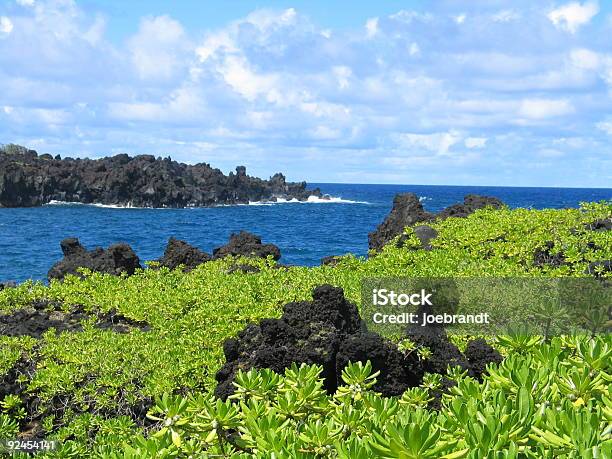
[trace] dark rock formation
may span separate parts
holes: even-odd
[[[214,249],[212,258],[217,259],[230,255],[235,256],[241,256],[265,258],[270,255],[276,260],[279,260],[281,256],[280,250],[275,244],[262,244],[261,237],[245,231],[241,231],[240,233],[231,235],[228,244]]]
[[[228,274],[232,274],[237,272],[244,273],[258,273],[261,271],[258,267],[246,264],[235,264],[230,267],[227,271]]]
[[[424,250],[431,250],[432,248],[430,241],[437,237],[438,233],[435,229],[428,225],[421,225],[414,228],[414,232],[418,239],[420,240],[421,246]]]
[[[386,396],[400,396],[407,388],[420,385],[424,372],[424,368],[415,353],[406,355],[399,351],[396,345],[373,332],[362,332],[347,337],[340,345],[336,358],[336,377],[340,378],[343,370],[349,362],[368,361],[372,363],[373,371],[380,371],[374,390],[380,392]],[[338,379],[338,383],[343,382]]]
[[[2,281],[4,282],[0,282],[0,291],[4,289],[17,287],[16,286],[18,285],[13,281]]]
[[[105,250],[99,247],[92,250],[88,251],[82,246],[77,238],[67,238],[60,243],[64,257],[63,259],[54,264],[48,273],[48,279],[62,279],[68,274],[78,274],[77,268],[87,268],[93,271],[117,275],[124,273],[130,275],[134,273],[136,269],[141,268],[139,259],[129,245],[125,244],[114,244]]]
[[[223,346],[226,362],[216,375],[218,385],[214,394],[224,399],[235,391],[232,383],[238,370],[246,371],[252,368],[268,368],[281,373],[293,363],[320,364],[323,368],[324,387],[332,394],[342,382],[341,373],[349,361],[353,362],[370,360],[374,371],[381,371],[374,389],[387,396],[401,394],[408,388],[420,384],[425,370],[445,373],[448,365],[459,365],[471,371],[472,365],[447,338],[443,330],[437,330],[419,337],[418,345],[427,345],[433,353],[431,359],[420,361],[416,353],[402,353],[395,344],[375,333],[367,331],[365,324],[360,318],[356,306],[345,299],[342,289],[328,285],[314,288],[312,302],[296,302],[286,304],[281,319],[263,319],[258,325],[250,324],[234,338],[227,339]],[[474,355],[474,368],[482,368],[488,361],[489,355],[485,352],[481,356]]]
[[[551,241],[547,241],[544,246],[536,249],[534,255],[533,262],[535,266],[543,267],[544,266],[558,267],[565,264],[565,255],[561,252],[554,250],[554,243]]]
[[[119,333],[128,333],[133,327],[147,332],[150,328],[146,322],[139,322],[126,317],[114,310],[104,313],[99,312],[88,314],[79,306],[70,311],[63,311],[61,305],[43,301],[37,301],[25,308],[19,309],[10,313],[0,313],[0,335],[16,337],[21,336],[29,336],[40,339],[46,331],[52,328],[58,333],[82,331],[82,321],[93,317],[97,328],[109,330]]]
[[[441,220],[451,217],[465,217],[479,209],[487,207],[499,208],[503,206],[502,202],[496,198],[470,194],[464,197],[464,204],[456,204],[448,207],[436,214],[425,211],[417,195],[413,193],[396,194],[393,203],[393,207],[390,213],[374,232],[369,233],[369,248],[377,251],[382,249],[390,240],[403,233],[404,228],[423,222],[428,222],[436,220]],[[431,248],[429,242],[438,235],[432,232],[433,228],[423,225],[417,234],[424,248]],[[404,242],[400,240],[400,245]]]
[[[437,219],[445,219],[449,217],[466,217],[475,211],[487,207],[500,208],[504,205],[498,198],[470,194],[464,197],[464,204],[455,204],[444,209],[437,214]]]
[[[52,157],[48,155],[38,156],[36,151],[13,145],[0,148],[0,207],[33,207],[56,201],[141,207],[183,207],[212,206],[224,204],[243,204],[252,201],[265,201],[277,198],[306,200],[311,196],[323,197],[319,189],[307,190],[305,182],[289,184],[279,172],[268,180],[247,176],[245,166],[236,167],[236,172],[227,175],[205,163],[190,165],[146,155],[131,157],[125,154],[95,160]]]
[[[321,259],[321,265],[323,266],[327,265],[332,266],[336,266],[341,259],[339,256],[326,256]]]
[[[585,224],[585,229],[592,231],[608,231],[612,230],[612,218],[605,219],[599,219],[594,221],[590,223]]]
[[[503,359],[502,355],[482,338],[478,338],[469,342],[464,353],[470,365],[474,376],[480,379],[485,371],[487,363],[494,363],[499,364]]]
[[[185,270],[191,270],[201,264],[211,260],[211,256],[210,255],[191,245],[184,241],[171,237],[169,240],[163,256],[158,261],[160,265],[172,269],[176,269],[179,265],[183,265]]]
[[[405,193],[395,195],[393,202],[393,207],[390,213],[374,232],[369,234],[369,249],[379,250],[392,239],[402,233],[405,227],[413,225],[417,223],[433,220],[434,214],[425,211],[417,195],[413,193]]]
[[[585,271],[585,274],[589,274],[598,277],[602,277],[603,274],[612,272],[612,260],[606,260],[602,261],[590,262]]]

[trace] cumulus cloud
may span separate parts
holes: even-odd
[[[601,122],[597,123],[596,127],[600,130],[604,132],[609,135],[612,135],[612,122],[606,122]]]
[[[12,31],[14,26],[13,25],[12,21],[8,17],[4,16],[0,16],[0,37],[4,36],[8,36]]]
[[[447,155],[452,146],[461,141],[461,135],[456,131],[450,131],[448,132],[439,132],[427,134],[407,133],[401,133],[396,136],[398,143],[402,148],[409,149],[424,149],[429,151],[438,155]]]
[[[526,99],[521,102],[519,110],[519,115],[525,118],[536,120],[558,117],[572,113],[574,109],[570,102],[566,100],[534,99]]]
[[[464,143],[467,148],[483,148],[485,147],[487,142],[487,138],[481,137],[469,137],[465,139]]]
[[[129,40],[129,48],[132,62],[139,76],[143,79],[156,79],[167,80],[171,78],[185,66],[187,46],[184,29],[179,22],[167,16],[145,17],[141,22],[138,32]]]
[[[505,171],[497,183],[540,184],[542,178],[523,173],[533,164],[550,162],[551,178],[567,176],[588,185],[602,179],[576,165],[577,151],[588,151],[593,170],[603,169],[609,154],[609,103],[612,92],[612,47],[606,40],[606,26],[592,20],[599,8],[595,2],[560,3],[553,7],[525,0],[513,2],[433,2],[418,11],[405,10],[360,21],[349,28],[322,27],[298,9],[259,9],[214,28],[195,28],[179,17],[145,15],[133,24],[125,40],[109,39],[115,26],[112,16],[69,0],[20,0],[20,6],[0,6],[0,142],[16,141],[58,153],[101,155],[116,151],[173,155],[188,162],[204,160],[229,170],[239,161],[263,176],[276,172],[278,161],[298,179],[396,181],[401,167],[403,182],[442,182],[450,178],[484,185],[492,179],[489,170]],[[565,161],[552,161],[556,151]]]
[[[378,28],[379,18],[375,17],[376,18],[371,18],[366,21],[366,26],[365,24],[367,38],[371,38],[374,37],[377,33],[378,32]]]
[[[590,1],[584,3],[574,2],[564,5],[549,12],[548,17],[553,24],[557,27],[573,34],[577,32],[579,28],[589,23],[594,16],[599,12],[599,6],[597,1]]]

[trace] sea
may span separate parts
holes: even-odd
[[[512,208],[522,207],[536,209],[578,207],[580,202],[612,200],[612,189],[543,188],[402,185],[344,184],[310,183],[309,187],[320,187],[322,192],[331,196],[331,200],[312,200],[308,202],[254,203],[247,205],[178,209],[124,208],[108,206],[56,203],[34,208],[0,208],[0,282],[9,280],[20,282],[31,279],[45,282],[48,269],[62,257],[59,242],[66,237],[77,237],[89,249],[118,242],[129,243],[142,261],[157,259],[162,255],[168,239],[173,236],[211,253],[213,249],[226,243],[232,233],[244,230],[260,235],[264,242],[277,244],[282,252],[281,264],[312,266],[320,264],[321,257],[351,253],[365,257],[368,249],[368,233],[374,230],[391,210],[393,198],[397,193],[412,192],[419,196],[426,210],[436,211],[455,203],[462,202],[465,195],[472,193],[497,197]]]

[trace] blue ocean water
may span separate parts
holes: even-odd
[[[464,195],[474,193],[498,197],[511,207],[542,208],[577,207],[580,202],[612,200],[612,189],[579,189],[444,186],[333,184],[309,184],[321,188],[323,192],[340,199],[324,203],[287,203],[268,205],[252,205],[186,209],[154,209],[110,208],[82,205],[49,205],[37,208],[13,209],[0,209],[0,280],[23,281],[27,279],[44,280],[51,265],[62,256],[59,243],[64,237],[77,236],[86,247],[107,246],[116,242],[128,242],[143,261],[160,257],[170,236],[183,239],[207,252],[226,243],[231,233],[245,230],[261,235],[264,241],[280,246],[283,264],[319,265],[321,257],[351,252],[358,255],[366,255],[368,246],[367,237],[390,211],[394,194],[401,192],[413,192],[420,196],[426,209],[436,211],[463,200]]]

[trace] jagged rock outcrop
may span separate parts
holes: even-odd
[[[404,228],[420,222],[430,221],[434,219],[434,214],[425,211],[417,195],[413,193],[398,194],[394,197],[392,209],[390,213],[374,232],[369,234],[369,249],[380,250],[388,242],[403,232]]]
[[[33,207],[55,201],[140,207],[171,207],[175,208],[247,203],[251,201],[265,201],[280,198],[304,201],[311,196],[323,197],[319,189],[307,190],[305,182],[289,184],[279,172],[267,180],[247,176],[245,166],[236,167],[236,172],[227,175],[205,163],[189,165],[148,155],[131,157],[125,154],[94,160],[53,157],[49,155],[38,155],[36,151],[13,145],[0,148],[0,207]]]
[[[260,236],[244,231],[239,232],[241,233],[231,235],[228,244],[214,249],[213,254],[214,259],[222,258],[228,255],[267,258],[270,254],[276,260],[281,259],[281,253],[279,248],[273,244],[263,244]]]
[[[425,371],[435,371],[445,374],[448,364],[464,366],[473,375],[479,374],[489,361],[494,361],[497,357],[486,349],[479,353],[482,343],[474,345],[470,357],[465,357],[448,339],[443,330],[435,330],[417,337],[419,344],[430,346],[432,353],[431,359],[421,361],[415,352],[402,353],[394,343],[373,332],[369,331],[360,317],[356,306],[345,298],[342,288],[324,285],[313,289],[313,301],[293,302],[285,305],[283,315],[278,319],[263,319],[257,324],[250,324],[234,338],[227,339],[223,346],[226,362],[216,375],[218,385],[214,393],[225,400],[235,389],[232,383],[239,369],[245,371],[254,368],[268,368],[281,373],[293,363],[319,364],[323,367],[324,388],[332,394],[342,382],[341,372],[349,361],[353,362],[370,360],[374,371],[381,371],[374,389],[387,396],[402,394],[407,388],[419,385]]]
[[[116,275],[123,273],[130,275],[134,273],[136,269],[141,268],[140,261],[138,257],[129,245],[124,243],[114,244],[105,249],[98,247],[90,251],[87,250],[82,246],[77,238],[68,238],[61,241],[60,245],[64,256],[64,258],[53,265],[48,274],[49,282],[53,279],[62,279],[68,274],[78,274],[77,268],[87,268],[95,272],[106,273]]]
[[[436,216],[436,218],[441,220],[450,217],[466,217],[475,211],[486,207],[501,208],[504,204],[498,199],[494,197],[483,196],[472,194],[464,196],[464,204],[455,204],[448,207],[439,212]]]
[[[605,219],[599,219],[592,222],[584,225],[587,230],[599,232],[608,231],[612,230],[612,218],[607,218]]]
[[[378,251],[382,249],[390,240],[403,233],[404,228],[423,222],[424,223],[454,217],[465,217],[479,209],[487,207],[499,208],[504,205],[498,198],[482,196],[472,194],[465,196],[463,204],[456,204],[448,207],[436,214],[425,211],[417,195],[413,193],[403,193],[395,195],[391,212],[377,228],[377,229],[369,234],[369,249]],[[431,248],[429,243],[437,234],[432,233],[433,228],[423,224],[417,235],[421,241],[423,248]],[[404,242],[400,240],[400,245]]]
[[[160,265],[172,269],[174,269],[183,264],[186,271],[194,269],[195,267],[212,259],[210,255],[184,241],[171,237],[169,240],[163,255],[158,261]]]
[[[4,282],[0,282],[0,291],[7,288],[13,288],[17,286],[17,284],[13,281],[2,281]]]

